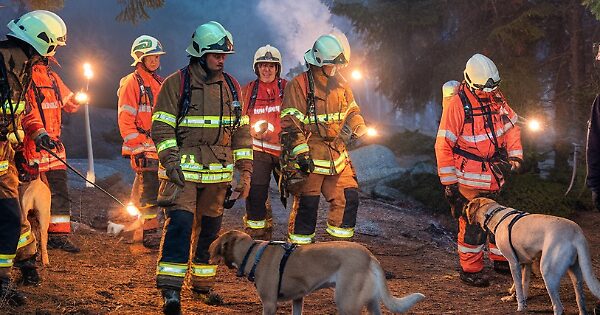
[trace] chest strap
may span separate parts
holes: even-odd
[[[244,257],[241,265],[240,265],[236,274],[237,277],[243,277],[244,275],[244,271],[249,257],[251,253],[254,248],[258,243],[254,242],[249,248],[246,253]]]

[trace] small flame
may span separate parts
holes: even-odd
[[[374,128],[370,127],[367,130],[367,136],[372,137],[376,136],[378,135],[378,131]]]
[[[534,119],[530,119],[532,120],[529,120],[528,124],[527,124],[529,129],[534,132],[540,131],[542,128],[541,124],[538,120]]]
[[[90,64],[88,63],[84,63],[83,67],[84,69],[84,75],[88,80],[92,78],[93,76],[93,72]]]
[[[130,216],[140,216],[140,212],[138,208],[131,202],[127,204],[126,209],[126,210]]]
[[[360,70],[353,70],[351,74],[352,78],[355,80],[361,80],[363,76]]]
[[[78,104],[85,104],[88,102],[89,98],[87,94],[88,93],[82,92],[77,92],[76,96],[75,94],[75,99]]]

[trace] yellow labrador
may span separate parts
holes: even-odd
[[[554,314],[563,314],[563,308],[559,295],[560,281],[564,274],[568,272],[574,287],[580,314],[586,314],[583,287],[583,279],[595,297],[600,298],[600,284],[593,272],[587,242],[580,227],[575,223],[567,219],[548,215],[536,214],[527,214],[501,206],[493,200],[485,198],[475,198],[466,206],[466,213],[469,223],[476,223],[494,234],[497,246],[509,262],[518,304],[518,311],[525,311],[532,263],[535,259],[539,258],[540,264],[540,270],[552,303]]]
[[[384,273],[376,258],[363,246],[357,243],[338,241],[299,246],[289,251],[286,259],[282,259],[286,250],[285,246],[262,241],[255,241],[246,233],[233,230],[222,235],[210,245],[211,263],[224,262],[228,267],[238,269],[238,276],[249,275],[254,279],[256,288],[263,305],[263,314],[276,314],[277,301],[293,300],[293,314],[302,314],[303,296],[322,288],[335,287],[335,300],[339,314],[360,314],[365,305],[371,314],[381,314],[380,301],[394,313],[403,313],[425,297],[420,293],[414,293],[401,298],[396,298],[391,295],[386,283]],[[258,257],[259,262],[255,263]]]
[[[51,199],[51,193],[47,185],[38,177],[38,178],[29,182],[21,182],[19,188],[20,200],[21,206],[22,220],[26,220],[29,212],[33,210],[39,224],[39,244],[43,266],[49,265],[49,260],[47,248],[48,234],[48,229],[50,221]]]

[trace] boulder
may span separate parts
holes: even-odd
[[[388,148],[382,145],[373,144],[350,151],[350,156],[355,169],[359,185],[363,191],[369,192],[380,180],[396,175],[405,171],[406,170],[400,167],[393,152]]]

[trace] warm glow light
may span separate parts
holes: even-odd
[[[352,78],[355,80],[361,80],[363,78],[362,74],[360,70],[353,70],[351,74]]]
[[[126,210],[130,216],[140,216],[140,212],[138,208],[130,202],[126,207]]]
[[[371,137],[376,136],[378,135],[378,131],[374,128],[370,127],[367,130],[367,136]]]
[[[88,103],[89,99],[87,93],[83,92],[77,92],[75,96],[75,99],[78,104],[84,104]]]
[[[84,69],[84,75],[88,80],[92,78],[93,76],[93,72],[90,64],[88,63],[84,63],[83,67]]]
[[[541,125],[539,121],[535,119],[530,119],[527,124],[529,129],[530,130],[536,132],[542,129]]]

